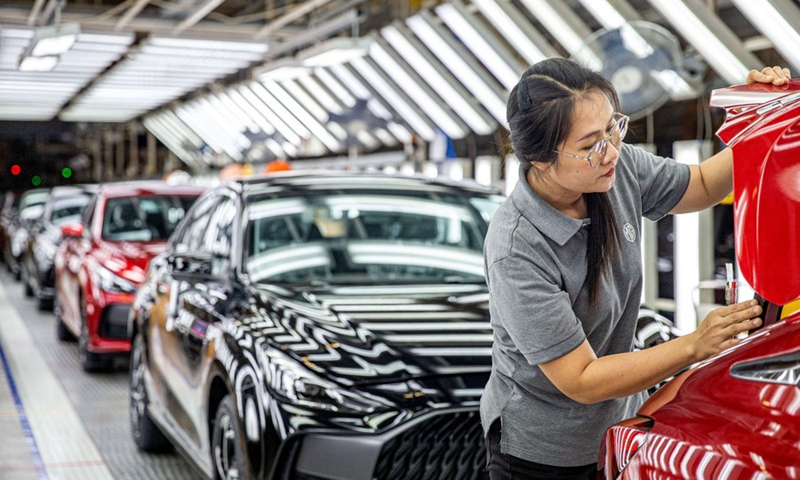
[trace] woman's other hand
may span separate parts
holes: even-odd
[[[755,300],[738,303],[711,311],[695,331],[688,335],[693,336],[694,356],[699,361],[709,357],[740,342],[742,340],[737,338],[738,334],[745,332],[760,326],[762,321],[758,316],[762,313],[762,309]]]
[[[749,71],[746,80],[746,84],[761,83],[779,85],[783,85],[788,84],[791,78],[790,72],[788,68],[784,68],[777,66],[772,67],[766,67],[759,71],[754,69]]]

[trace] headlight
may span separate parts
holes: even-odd
[[[101,290],[112,293],[135,293],[137,288],[135,284],[115,274],[104,267],[98,265],[96,269],[98,284]]]
[[[387,405],[379,398],[362,392],[353,393],[340,386],[320,377],[297,362],[286,354],[276,350],[272,350],[267,353],[266,373],[268,381],[274,391],[292,403],[306,407],[344,413],[370,413]]]

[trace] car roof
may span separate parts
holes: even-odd
[[[717,133],[720,139],[733,149],[734,156],[733,171],[734,197],[735,249],[740,268],[745,279],[761,297],[775,304],[784,305],[800,297],[800,190],[800,144],[796,141],[800,130],[800,80],[793,79],[788,85],[779,86],[762,84],[744,85],[712,91],[711,106],[726,108],[727,119]]]
[[[146,195],[201,195],[206,189],[205,187],[190,185],[176,185],[170,184],[164,181],[150,180],[144,180],[142,181],[118,182],[105,183],[100,185],[99,190],[101,195],[109,198],[120,197]]]
[[[323,188],[327,186],[334,188],[402,188],[425,189],[449,188],[477,194],[494,195],[503,195],[497,187],[486,186],[470,180],[453,180],[442,177],[432,178],[419,175],[411,175],[315,170],[295,170],[254,176],[241,179],[229,180],[227,185],[237,185],[246,192],[255,192],[272,187],[296,187],[300,188],[313,187]]]

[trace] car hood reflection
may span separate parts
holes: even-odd
[[[479,398],[491,367],[492,332],[488,317],[488,296],[485,285],[441,285],[355,286],[292,290],[275,287],[264,287],[258,316],[242,324],[255,337],[267,337],[267,345],[281,350],[315,372],[341,385],[366,388],[407,403],[419,399],[430,401],[448,392],[447,401],[458,403]],[[264,318],[278,319],[265,323]]]

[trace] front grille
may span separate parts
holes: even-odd
[[[104,338],[117,339],[124,339],[128,338],[128,316],[131,309],[130,305],[118,304],[114,304],[103,309],[100,323],[98,331],[99,335]]]
[[[55,288],[55,276],[54,267],[51,266],[45,273],[44,278],[43,276],[41,288]]]
[[[374,478],[381,480],[463,480],[480,478],[486,459],[485,448],[479,414],[475,412],[461,412],[440,415],[421,423],[390,440],[383,448],[377,463]]]

